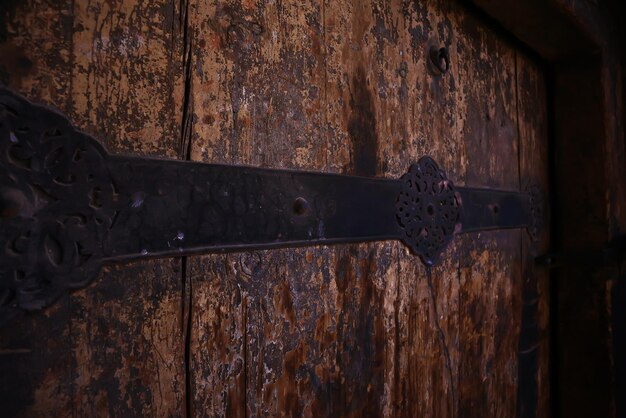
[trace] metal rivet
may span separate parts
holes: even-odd
[[[293,211],[295,215],[301,216],[306,215],[309,211],[309,205],[306,199],[302,198],[303,197],[299,197],[295,199],[293,206]]]

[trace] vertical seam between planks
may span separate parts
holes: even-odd
[[[193,107],[192,86],[192,67],[191,63],[192,59],[192,41],[189,36],[188,31],[188,25],[189,3],[185,2],[185,6],[183,21],[183,61],[184,83],[183,87],[184,91],[183,102],[181,130],[180,153],[181,159],[186,160],[191,160],[191,138],[192,140],[191,130],[193,123],[193,113],[190,109]],[[182,8],[180,13],[183,13]]]
[[[515,48],[514,53],[514,71],[515,103],[516,121],[517,139],[517,154],[518,176],[518,187],[520,191],[522,188],[522,154],[521,150],[522,146],[520,125],[519,106],[519,95],[518,72],[518,52]]]
[[[324,171],[329,171],[329,157],[330,149],[328,109],[328,63],[326,15],[326,0],[321,0],[322,36],[322,51],[323,79],[323,97],[324,127],[325,151]],[[322,387],[326,387],[326,398],[327,406],[325,410],[329,418],[332,416],[332,396],[331,392],[330,377],[327,382],[322,382]],[[329,372],[331,369],[331,357],[324,354],[325,353],[319,353],[326,358],[326,367]],[[328,312],[330,318],[330,307],[327,302],[324,307]],[[332,252],[336,256],[336,248],[331,249],[327,246],[327,250]],[[326,289],[329,292],[330,285]],[[328,263],[331,258],[327,258]]]
[[[458,381],[457,387],[461,388],[462,369],[460,339],[460,330],[459,332],[461,321],[461,305],[462,293],[461,289],[462,275],[462,262],[463,261],[459,260],[457,266],[456,277],[458,289],[457,304],[457,332],[456,347],[457,355],[456,374]],[[456,417],[460,408],[460,403],[461,391],[462,390],[458,389],[457,397],[457,401],[454,406],[453,413]]]
[[[397,417],[407,415],[399,415],[404,403],[403,394],[400,382],[400,357],[401,359],[400,346],[401,342],[399,313],[400,308],[401,292],[400,290],[402,269],[401,260],[403,251],[401,248],[395,253],[396,269],[396,299],[394,302],[394,324],[395,332],[394,341],[395,345],[394,352],[394,363],[393,380],[394,394],[392,395],[393,409],[393,416]],[[403,118],[405,136],[402,140],[410,143],[408,131],[405,125],[410,124],[406,121],[409,117],[406,106],[400,107]],[[398,39],[397,43],[400,48],[401,53],[404,53],[405,44],[403,36],[398,35]],[[403,20],[402,32],[406,30],[406,16]],[[411,313],[409,308],[409,326],[410,328],[410,317]],[[383,175],[389,175],[388,169]],[[411,298],[409,294],[409,307],[411,303]],[[417,277],[413,277],[413,280],[417,280]],[[397,242],[395,247],[398,248]],[[410,30],[410,22],[409,24],[409,32]],[[404,61],[404,57],[401,59]]]
[[[242,301],[242,330],[243,336],[243,360],[244,364],[243,369],[244,377],[243,382],[244,380],[243,413],[243,417],[248,417],[248,349],[248,344],[247,321],[247,299],[246,295],[241,292],[241,288],[239,286],[239,291],[241,295]],[[262,312],[260,316],[262,319]]]
[[[322,0],[322,34],[323,44],[322,54],[323,58],[324,78],[324,132],[326,145],[325,166],[325,170],[329,170],[329,156],[330,148],[328,108],[328,45],[326,11],[326,0]],[[328,406],[325,410],[330,418],[333,410],[333,397],[331,393],[330,376],[325,386],[327,390],[327,398]],[[327,369],[330,373],[331,368],[332,356],[326,356],[327,362]],[[330,304],[326,303],[326,308],[329,312],[329,318],[331,317],[330,312]],[[336,258],[337,253],[335,248],[331,251]],[[330,284],[327,288],[328,295],[330,296]]]
[[[517,370],[516,383],[516,393],[514,405],[515,405],[514,409],[516,416],[519,416],[520,407],[519,402],[520,383],[519,379],[520,369],[519,371],[520,362],[519,358],[520,354],[519,349],[519,341],[521,337],[522,327],[524,320],[524,298],[525,294],[524,290],[525,286],[524,281],[524,263],[523,238],[521,232],[519,235],[519,252],[520,260],[519,264],[521,284],[521,303],[522,312],[520,320],[520,328],[518,338],[518,349],[516,355]],[[520,124],[519,109],[518,57],[518,53],[517,49],[514,49],[514,78],[516,123],[517,139],[517,154],[518,176],[518,189],[522,191],[522,176],[521,149],[522,145]]]
[[[521,307],[522,311],[520,319],[520,328],[518,338],[518,349],[516,357],[517,363],[517,382],[515,401],[515,413],[518,417],[525,412],[523,410],[524,405],[520,405],[520,383],[519,379],[520,373],[520,346],[519,346],[522,335],[524,322],[524,306],[526,302],[526,291],[525,276],[526,270],[525,266],[527,261],[525,256],[526,254],[524,242],[524,231],[520,230],[519,237],[519,255],[520,259],[519,264],[521,284]],[[515,81],[514,79],[515,95],[516,125],[517,131],[518,157],[518,184],[519,190],[522,190],[522,145],[520,113],[519,109],[520,105],[519,90],[519,67],[518,52],[516,48],[514,52],[514,69]]]
[[[322,29],[322,57],[324,72],[324,90],[323,95],[324,104],[323,108],[324,112],[324,136],[326,144],[325,163],[324,169],[328,171],[329,159],[329,146],[330,144],[328,132],[328,95],[327,97],[328,89],[327,49],[326,25],[325,0],[321,0]]]
[[[72,297],[70,293],[67,298],[67,311],[68,315],[67,319],[68,323],[68,350],[71,355],[72,361],[69,366],[70,387],[71,399],[76,399],[76,387],[75,383],[76,375],[74,368],[75,361],[75,357],[72,352],[73,333],[72,324]],[[74,72],[70,72],[69,81],[69,97],[66,99],[68,104],[67,106],[69,111],[76,116],[72,98],[74,82],[73,84]],[[75,68],[74,31],[71,31],[70,46],[70,68]],[[71,13],[72,29],[75,23],[75,1],[71,0]],[[72,401],[71,416],[73,417],[77,417],[76,403]]]
[[[191,401],[192,397],[191,390],[191,370],[190,363],[192,320],[192,283],[191,279],[187,280],[187,257],[182,257],[181,262],[181,272],[183,283],[183,296],[182,309],[183,311],[181,316],[183,324],[181,324],[181,329],[183,330],[184,342],[184,360],[185,382],[185,405],[186,417],[191,417]],[[187,307],[185,313],[185,299],[187,299]]]
[[[395,337],[394,360],[394,382],[395,396],[393,396],[393,411],[394,416],[399,416],[399,412],[401,408],[402,399],[399,399],[402,392],[400,386],[400,373],[399,369],[400,359],[400,332],[399,319],[400,297],[400,284],[401,286],[400,277],[401,271],[400,252],[397,252],[396,265],[397,269],[396,278],[396,299],[394,303],[394,315]]]
[[[450,353],[450,349],[446,335],[441,324],[437,304],[437,300],[433,283],[432,274],[432,267],[428,266],[426,269],[427,282],[435,316],[435,324],[440,340],[444,354],[445,366],[447,370],[448,374],[452,399],[450,414],[454,415],[457,409],[458,399],[457,386],[455,383],[455,376],[452,369],[452,361]],[[447,8],[442,4],[441,13],[444,19],[449,19],[449,15],[453,13],[450,4]]]
[[[445,333],[441,325],[438,311],[437,302],[432,277],[432,267],[426,267],[427,284],[429,289],[429,292],[432,303],[435,320],[435,324],[443,351],[446,370],[447,370],[450,383],[450,387],[452,398],[452,412],[457,402],[457,396],[453,373],[452,370],[451,358]]]
[[[192,57],[191,40],[189,36],[189,2],[185,0],[179,0],[180,23],[183,37],[182,63],[183,73],[183,87],[184,91],[182,113],[180,146],[179,155],[182,160],[191,160],[191,129],[193,122],[193,117],[190,111],[193,104],[191,93],[191,63]],[[188,274],[188,258],[185,256],[180,258],[181,268],[181,328],[183,336],[184,360],[184,397],[185,413],[187,418],[192,417],[192,404],[191,357],[192,306],[192,282]]]

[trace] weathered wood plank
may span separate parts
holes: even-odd
[[[111,151],[177,157],[181,127],[181,58],[175,6],[164,1],[147,5],[131,1],[103,2],[57,2],[31,1],[14,6],[1,47],[16,64],[3,67],[3,75],[10,86],[31,98],[52,104],[68,115],[76,126],[100,139]],[[28,370],[23,392],[29,395],[10,400],[22,414],[29,416],[69,415],[88,416],[100,415],[125,416],[133,414],[156,415],[176,415],[181,412],[184,395],[184,375],[180,310],[181,298],[180,261],[174,259],[136,263],[106,268],[94,285],[67,298],[56,308],[27,319],[28,335],[18,339],[20,348],[30,352],[21,354],[20,364],[2,377],[8,381],[20,380],[24,367]]]
[[[400,90],[398,28],[396,23],[402,16],[399,2],[324,1],[325,60],[326,64],[326,109],[328,128],[328,165],[341,172],[365,176],[387,176],[404,171],[397,167],[396,160],[386,158],[403,138],[389,122],[398,109]],[[397,377],[397,330],[396,301],[398,280],[397,243],[372,243],[338,247],[331,261],[335,265],[332,274],[330,328],[335,330],[334,339],[328,346],[329,372],[325,384],[329,386],[329,401],[323,410],[326,416],[379,416],[392,414],[394,410],[394,381]]]
[[[543,232],[537,242],[532,242],[527,234],[522,235],[522,279],[520,291],[523,299],[522,318],[519,347],[517,412],[519,417],[550,417],[550,385],[549,362],[550,356],[549,335],[549,313],[550,291],[548,270],[535,267],[534,259],[539,255],[544,254],[550,249],[549,238],[550,225],[546,224]],[[547,91],[545,69],[525,54],[518,52],[516,62],[517,101],[520,142],[520,164],[522,187],[532,184],[539,186],[546,192],[546,199],[550,188],[549,179],[548,129]]]
[[[414,393],[408,399],[424,399],[415,407],[420,415],[445,416],[508,416],[515,410],[515,363],[510,353],[515,351],[517,339],[515,294],[510,284],[516,280],[519,248],[518,231],[475,234],[457,238],[441,266],[433,269],[431,281],[421,266],[409,264],[400,257],[401,271],[411,271],[418,279],[417,291],[407,292],[412,308],[405,322],[410,324],[407,334],[410,342],[404,355],[411,370],[404,378]],[[497,35],[461,7],[442,3],[411,8],[411,54],[421,65],[417,68],[419,92],[407,125],[414,128],[409,137],[421,139],[409,144],[407,157],[430,154],[440,161],[456,184],[486,187],[517,188],[517,140],[514,101],[514,48],[498,39]],[[437,79],[426,72],[426,51],[430,45],[447,47],[451,57],[451,70]],[[421,353],[429,353],[428,360],[420,359]],[[419,382],[420,375],[427,381]]]
[[[334,270],[317,272],[308,263],[296,270],[279,263],[301,250],[284,250],[252,255],[256,280],[286,277],[279,291],[274,283],[250,286],[244,292],[250,303],[234,310],[246,320],[231,319],[245,329],[246,341],[225,362],[228,370],[238,370],[230,390],[241,384],[241,371],[231,357],[247,359],[248,385],[257,389],[243,400],[246,411],[266,414],[318,412],[326,415],[370,413],[390,415],[415,411],[443,416],[489,408],[491,416],[515,411],[517,342],[521,312],[521,296],[512,283],[519,278],[520,232],[491,233],[463,241],[471,250],[452,249],[459,259],[436,269],[429,281],[422,266],[394,243],[339,247],[327,251],[336,266]],[[519,188],[514,48],[498,40],[494,32],[475,28],[482,23],[467,17],[461,7],[353,3],[324,3],[323,16],[324,93],[327,119],[325,161],[307,156],[295,165],[368,175],[401,175],[409,164],[423,154],[433,154],[460,184]],[[204,134],[192,140],[192,151],[212,161],[269,164],[265,147],[280,155],[297,140],[308,133],[280,135],[284,127],[270,124],[274,116],[293,123],[280,107],[269,116],[258,110],[259,96],[278,96],[252,83],[272,84],[276,64],[259,56],[279,57],[284,68],[300,60],[283,52],[284,45],[263,45],[265,32],[282,35],[280,23],[254,14],[255,9],[232,5],[225,11],[211,11],[224,21],[204,25],[209,31],[201,38],[215,47],[201,58],[204,74],[226,72],[225,81],[214,82],[201,75],[203,89],[215,100],[197,131]],[[282,318],[299,316],[296,304],[292,313],[281,315],[260,301],[258,315],[250,311],[259,291],[279,307],[306,294],[310,300],[307,314],[316,317],[324,344],[315,345],[298,333],[286,332]],[[427,73],[425,49],[432,43],[448,44],[455,60],[451,72],[438,80]],[[319,36],[318,26],[307,19],[290,28],[298,34],[308,25]],[[212,369],[209,356],[193,365],[194,370]],[[288,75],[273,85],[280,94],[290,85]],[[229,271],[220,275],[237,276],[238,261],[232,256]],[[217,298],[216,305],[228,305],[227,285]],[[323,265],[329,258],[307,255],[304,259]],[[259,373],[254,368],[260,364],[282,373]],[[224,47],[223,40],[243,42],[239,49]],[[475,370],[480,369],[486,385],[476,385]],[[282,360],[266,357],[270,344]],[[216,129],[216,110],[222,108],[221,125]],[[274,165],[284,165],[294,157],[283,156]],[[314,410],[305,407],[315,392]],[[284,15],[291,16],[291,5],[283,5]],[[316,277],[321,274],[328,282],[328,288]],[[284,35],[274,37],[287,43],[290,38]],[[302,320],[301,331],[312,327]],[[255,147],[260,135],[267,141]],[[313,138],[313,148],[324,145]],[[250,98],[241,104],[244,92]],[[296,157],[306,151],[296,148]],[[203,96],[194,89],[194,98]]]
[[[2,50],[16,51],[26,44],[24,58],[5,63],[3,76],[17,90],[64,106],[77,125],[101,139],[112,151],[207,161],[397,177],[422,155],[433,155],[456,184],[518,189],[522,178],[535,176],[546,163],[540,136],[546,120],[531,111],[544,103],[541,70],[459,5],[446,2],[286,2],[197,0],[146,5],[129,1],[78,3],[64,9],[34,1],[19,8]],[[27,369],[0,364],[25,386],[19,397],[29,404],[26,413],[109,414],[244,416],[513,416],[518,408],[518,358],[525,277],[535,277],[527,260],[531,253],[522,231],[481,233],[457,238],[432,275],[398,242],[253,252],[144,262],[107,268],[98,283],[74,295],[12,337],[5,357],[43,358]],[[428,47],[448,46],[451,56],[451,71],[437,78],[428,72]],[[543,338],[538,351],[538,410],[545,410],[547,347]],[[539,333],[546,327],[546,280],[537,278]],[[33,337],[57,319],[45,347],[35,347]],[[56,50],[47,39],[64,39]],[[42,355],[49,348],[59,360]]]
[[[521,230],[473,234],[463,238],[462,258],[459,266],[461,277],[459,303],[461,360],[459,366],[459,414],[465,416],[514,416],[516,405],[517,373],[517,352],[521,313],[521,295],[518,284],[521,280]],[[462,134],[466,149],[466,185],[516,190],[520,189],[519,164],[519,140],[516,103],[515,48],[503,40],[492,30],[486,29],[480,20],[470,15],[462,15],[459,30],[467,41],[459,55],[459,78],[464,81],[461,88],[466,106]]]
[[[399,158],[399,174],[422,155],[430,155],[446,170],[448,177],[458,184],[464,184],[465,150],[461,140],[459,120],[465,110],[460,94],[457,48],[456,17],[445,2],[417,3],[405,4],[403,12],[402,61],[397,65],[406,65],[407,71],[400,88],[400,126],[406,135],[392,153]],[[398,256],[399,311],[397,319],[399,330],[399,368],[395,390],[399,402],[397,413],[403,416],[455,416],[458,410],[459,388],[458,365],[460,360],[458,347],[459,335],[458,305],[459,301],[459,282],[454,257],[459,240],[455,240],[442,258],[441,264],[429,271],[403,248]],[[445,75],[435,76],[430,72],[428,52],[431,47],[437,48],[446,47],[451,54],[450,69]]]
[[[263,166],[324,170],[326,165],[326,143],[323,100],[324,67],[321,57],[321,11],[315,2],[226,2],[194,1],[189,3],[189,36],[191,47],[191,109],[193,120],[190,154],[194,160]],[[192,294],[190,359],[192,412],[196,414],[244,416],[314,415],[316,391],[323,390],[316,381],[315,372],[324,362],[316,337],[317,320],[324,317],[328,274],[326,249],[315,248],[244,253],[213,258],[197,257],[189,259]],[[221,337],[225,331],[232,338],[230,349],[211,352],[203,349],[203,340],[227,341]],[[206,382],[214,382],[215,388],[205,392]],[[222,323],[215,322],[219,312]]]
[[[184,378],[181,319],[181,299],[180,260],[172,259],[129,264],[106,269],[99,282],[72,297],[71,336],[75,366],[74,383],[74,410],[77,415],[176,415],[181,413],[184,397]],[[75,123],[102,141],[113,152],[177,157],[181,135],[182,87],[182,62],[181,39],[176,10],[170,2],[162,1],[146,4],[132,1],[74,3],[73,45],[72,98]]]
[[[45,416],[49,410],[59,411],[66,414],[71,412],[73,391],[72,377],[73,365],[70,336],[70,298],[65,296],[44,315],[23,316],[8,327],[0,330],[0,401],[7,416],[29,415],[34,416]],[[63,111],[71,111],[69,74],[71,70],[70,52],[71,46],[71,9],[68,5],[55,2],[31,1],[4,5],[0,19],[3,28],[0,41],[0,54],[3,58],[0,68],[3,83],[35,100],[56,105]]]

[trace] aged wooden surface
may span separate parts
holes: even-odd
[[[184,362],[181,323],[181,262],[176,258],[117,266],[106,270],[94,285],[67,298],[46,314],[27,317],[2,333],[0,404],[10,406],[2,415],[48,416],[57,415],[89,416],[170,415],[180,413],[184,404]],[[181,126],[182,85],[181,34],[172,5],[154,3],[149,6],[133,2],[79,2],[31,1],[12,5],[2,16],[4,31],[1,49],[3,57],[3,82],[34,100],[54,105],[70,116],[76,125],[100,139],[111,151],[174,157],[178,155]]]
[[[312,416],[543,416],[547,413],[547,281],[530,266],[534,248],[523,231],[498,231],[459,237],[429,276],[423,265],[396,242],[279,250],[149,261],[110,268],[94,286],[70,296],[44,315],[25,318],[16,329],[2,330],[0,358],[2,394],[20,415],[67,415]],[[461,6],[450,2],[318,1],[161,1],[148,5],[130,0],[56,3],[33,0],[4,10],[6,31],[0,50],[13,58],[1,64],[3,82],[33,98],[59,106],[81,128],[101,139],[111,151],[206,161],[397,177],[423,154],[433,155],[457,185],[520,189],[530,178],[547,185],[547,136],[543,68]],[[431,45],[449,47],[451,71],[437,78],[428,72],[426,51]],[[523,327],[529,328],[530,346],[519,339]]]
[[[553,416],[550,412],[550,345],[549,336],[551,291],[548,270],[535,267],[534,258],[550,250],[550,220],[548,216],[546,227],[536,243],[532,243],[526,235],[522,236],[522,259],[526,261],[522,266],[522,319],[518,350],[518,395],[517,410],[518,416],[529,417],[542,417]],[[520,179],[522,187],[530,183],[540,185],[547,193],[551,193],[548,172],[549,160],[548,149],[546,145],[548,134],[548,110],[545,98],[547,94],[547,81],[544,74],[545,70],[525,54],[519,52],[516,58],[517,100],[518,126],[521,145],[520,150]]]
[[[554,146],[552,150],[553,172],[553,251],[592,250],[623,239],[626,229],[626,188],[623,180],[626,176],[626,149],[624,145],[625,97],[624,82],[626,58],[626,38],[623,25],[624,1],[561,0],[550,2],[532,0],[511,3],[489,0],[471,0],[549,62],[551,77],[549,96],[553,97],[551,128]],[[552,352],[555,360],[552,364],[552,415],[572,417],[603,416],[622,416],[626,415],[625,388],[626,365],[625,357],[626,325],[624,311],[624,274],[623,263],[608,262],[601,266],[588,264],[586,257],[580,257],[577,266],[564,267],[553,276],[551,291]],[[540,27],[542,36],[536,36]]]

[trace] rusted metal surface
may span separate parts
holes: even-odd
[[[60,5],[34,0],[15,6],[2,50],[19,50],[32,64],[29,71],[4,67],[3,78],[14,90],[49,103],[65,103],[62,110],[112,151],[211,162],[397,178],[421,155],[433,155],[459,187],[488,187],[521,191],[525,178],[544,172],[546,137],[530,114],[544,102],[543,90],[523,88],[521,76],[528,67],[539,86],[544,77],[531,60],[459,5],[446,2],[319,2],[189,1],[144,6],[131,0]],[[19,331],[2,339],[3,389],[16,380],[22,383],[13,393],[13,412],[89,415],[104,414],[270,416],[515,416],[518,403],[520,334],[522,326],[523,277],[533,278],[532,260],[522,252],[526,233],[510,230],[466,234],[450,244],[449,255],[429,273],[396,242],[258,251],[136,263],[106,269],[97,284],[66,299],[43,319],[25,318]],[[428,72],[428,46],[445,46],[450,53],[450,69],[438,78]],[[545,336],[540,331],[535,392],[540,409],[545,398]],[[39,346],[38,332],[65,316],[65,326],[51,329],[45,346]],[[548,299],[539,280],[538,309],[540,319]]]

